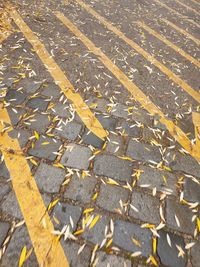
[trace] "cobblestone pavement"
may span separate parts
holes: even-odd
[[[51,243],[46,258],[40,258],[47,239],[38,244],[37,239],[42,240],[43,232],[48,231],[48,217],[53,224],[50,234],[52,239],[61,245],[60,251],[65,254],[55,254],[56,263],[61,266],[84,267],[91,266],[136,267],[154,266],[183,267],[200,267],[200,243],[199,239],[200,225],[199,203],[200,199],[200,167],[198,163],[200,151],[198,136],[200,121],[198,117],[200,98],[199,90],[200,74],[200,0],[194,0],[122,0],[86,0],[82,1],[52,0],[16,0],[5,2],[0,0],[0,43],[0,133],[0,143],[0,267],[29,266],[56,266],[48,259],[51,252]],[[89,128],[80,96],[94,115],[106,137],[101,138],[98,129]],[[165,115],[166,121],[157,110],[150,112],[151,104],[140,97],[136,87],[144,93]],[[43,213],[39,214],[40,220],[36,226],[41,201],[46,206],[45,219]],[[34,38],[38,38],[49,53],[48,57],[41,54],[42,48]],[[73,86],[66,84],[63,91],[62,82],[63,73]],[[13,139],[20,143],[20,150],[12,149]],[[65,265],[60,262],[58,255],[65,255],[66,259]],[[35,202],[33,195],[40,191],[41,199]],[[28,163],[27,168],[20,168],[21,159]],[[54,59],[57,65],[53,65],[48,62],[47,57]],[[22,175],[27,183],[17,183]],[[37,188],[32,189],[32,180],[36,181]],[[8,114],[10,121],[6,121],[2,114]],[[25,177],[29,170],[32,177]],[[194,119],[194,111],[197,117],[197,125]],[[186,133],[182,139],[180,131]],[[18,157],[15,165],[10,164]],[[13,6],[20,17],[12,10]],[[170,127],[168,121],[173,123]],[[67,93],[72,89],[73,93]]]

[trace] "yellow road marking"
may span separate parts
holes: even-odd
[[[75,109],[78,114],[86,126],[91,131],[97,136],[102,139],[103,139],[107,136],[107,132],[103,128],[99,121],[96,118],[82,98],[78,93],[75,93],[74,88],[61,69],[52,57],[48,52],[45,47],[38,38],[31,30],[23,20],[16,10],[12,9],[10,12],[11,16],[14,21],[26,38],[28,42],[32,45],[35,51],[51,75],[54,79],[56,83],[60,88],[68,99],[72,101]]]
[[[195,112],[192,113],[192,118],[195,130],[196,144],[197,149],[199,149],[200,151],[200,114]]]
[[[182,19],[187,20],[192,24],[193,24],[197,27],[200,28],[200,24],[199,24],[192,20],[186,17],[187,16],[180,13],[172,8],[171,8],[162,2],[158,0],[153,0],[153,1],[169,10],[170,11],[175,14],[182,18]]]
[[[199,12],[192,8],[180,1],[179,0],[175,0],[176,2],[184,7],[189,10],[190,10],[199,16],[200,14]]]
[[[60,12],[55,12],[55,14],[60,21],[73,33],[80,39],[87,48],[95,54],[98,58],[113,74],[127,89],[133,96],[150,114],[154,115],[158,114],[160,118],[160,122],[166,126],[170,133],[184,148],[186,150],[197,160],[200,161],[200,150],[193,147],[190,141],[187,137],[186,134],[171,121],[165,117],[165,116],[159,108],[151,102],[151,100],[125,75],[109,58],[86,37],[73,23]]]
[[[6,166],[9,171],[13,187],[29,233],[39,265],[45,267],[49,266],[54,267],[60,266],[67,267],[69,266],[62,247],[56,236],[52,234],[54,228],[46,209],[45,205],[39,191],[36,183],[32,175],[28,164],[24,156],[17,139],[10,138],[7,131],[3,132],[5,125],[10,125],[10,130],[13,130],[9,116],[5,108],[0,103],[0,149],[2,152]]]
[[[8,15],[9,14],[5,11],[1,11],[1,8],[0,10],[0,44],[6,39],[9,37],[12,32],[12,27],[9,20]]]
[[[139,53],[147,60],[151,62],[154,65],[161,71],[170,79],[183,89],[191,96],[197,101],[200,103],[200,94],[178,76],[175,74],[163,64],[160,62],[153,56],[147,52],[136,43],[127,37],[119,29],[114,26],[107,20],[99,14],[89,5],[85,3],[81,0],[76,0],[77,3],[84,8],[91,14],[96,18],[111,31],[115,33],[115,34],[129,45]]]
[[[196,66],[200,68],[200,62],[191,56],[183,50],[174,44],[163,36],[158,33],[152,29],[147,25],[143,22],[138,22],[137,24],[144,29],[149,33],[153,35],[161,41],[163,42],[178,53],[182,56],[184,57],[192,63],[196,65]]]
[[[166,19],[162,19],[161,17],[161,20],[173,28],[177,31],[184,35],[188,38],[189,38],[195,42],[196,44],[200,45],[200,40],[192,35],[188,33],[188,32],[183,29],[178,27],[178,26],[171,22]]]

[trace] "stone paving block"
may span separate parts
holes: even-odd
[[[185,178],[184,189],[184,198],[189,201],[192,202],[199,202],[200,204],[200,184],[198,184],[195,182],[190,178]]]
[[[186,257],[182,258],[183,257],[178,257],[178,254],[179,252],[176,246],[177,245],[181,247],[184,251],[184,239],[181,237],[177,235],[170,233],[166,233],[167,232],[161,231],[159,231],[160,238],[158,238],[158,243],[157,247],[158,255],[160,258],[162,264],[169,267],[185,267],[186,265]],[[171,241],[171,248],[170,245],[168,243],[167,238],[167,234],[168,234],[169,237]]]
[[[42,83],[42,82],[37,81],[36,83],[34,80],[26,79],[27,78],[23,79],[24,80],[20,81],[20,86],[22,86],[25,91],[26,92],[30,94],[33,94],[41,87]]]
[[[182,171],[189,174],[199,177],[200,177],[200,166],[195,159],[190,156],[188,156],[184,155],[184,156],[180,154],[176,154],[176,156],[175,160],[169,160],[169,167],[173,170],[178,171]]]
[[[110,141],[108,141],[107,145],[105,150],[110,153],[113,154],[119,155],[123,155],[124,153],[124,145],[122,137],[117,135],[111,134],[109,136]],[[119,146],[119,150],[118,148]]]
[[[2,260],[0,266],[3,267],[10,267],[10,266],[14,267],[18,267],[18,264],[22,249],[26,244],[27,251],[32,248],[32,244],[30,240],[28,232],[25,226],[23,226],[18,228],[17,228],[13,234],[11,239],[9,243],[5,253],[2,258]],[[39,267],[34,251],[33,249],[33,251],[28,259],[23,265],[25,267]]]
[[[80,207],[71,205],[70,204],[58,202],[55,207],[52,215],[55,216],[59,222],[58,226],[56,223],[55,227],[60,229],[60,230],[64,227],[62,226],[69,225],[70,227],[70,231],[75,231],[78,222],[81,216],[82,210]],[[73,222],[71,225],[71,221],[72,220]],[[70,216],[71,218],[72,219],[70,221]]]
[[[51,160],[52,161],[56,159],[57,155],[52,152],[58,152],[59,148],[61,144],[61,142],[52,138],[40,136],[40,139],[36,141],[35,146],[35,147],[30,149],[29,152],[30,155]],[[48,144],[43,145],[44,142],[48,142]]]
[[[69,108],[69,104],[55,103],[55,104],[51,110],[53,111],[51,112],[57,116],[65,118],[71,118],[72,115],[71,114],[69,110],[70,110]]]
[[[39,97],[35,98],[33,98],[28,101],[26,105],[27,105],[27,107],[34,109],[38,109],[42,111],[46,111],[47,107],[49,102],[47,101],[44,100],[46,99]]]
[[[17,125],[21,118],[25,113],[25,110],[21,108],[15,108],[17,107],[13,108],[18,112],[16,113],[17,112],[13,111],[11,107],[8,107],[7,110],[8,113],[11,121],[11,123],[13,126]]]
[[[132,168],[132,163],[129,161],[123,160],[111,155],[102,155],[96,157],[94,165],[94,173],[101,176],[106,176],[110,178],[112,178],[123,181],[129,181],[131,180]]]
[[[20,209],[15,193],[12,191],[8,193],[6,197],[0,205],[0,210],[1,210],[5,213],[14,217],[21,220],[23,219],[23,216]]]
[[[133,137],[134,138],[139,138],[141,135],[141,128],[137,127],[136,123],[132,123],[125,121],[123,121],[121,125],[122,128],[121,131],[124,130],[125,130],[125,133],[129,136]]]
[[[82,125],[74,121],[73,121],[71,122],[70,122],[65,125],[63,124],[57,128],[56,127],[53,133],[54,133],[54,134],[66,139],[73,141],[77,138],[81,131]]]
[[[70,267],[86,267],[90,266],[91,249],[87,246],[85,246],[82,252],[78,255],[78,251],[81,246],[79,245],[74,242],[66,241],[68,242],[62,242],[62,244],[65,254],[67,257],[69,264]]]
[[[10,190],[9,184],[5,183],[2,183],[0,179],[0,202],[3,198]]]
[[[91,228],[92,229],[86,228],[82,235],[82,237],[88,241],[92,242],[93,244],[97,244],[98,242],[99,246],[105,238],[105,228],[108,227],[109,227],[109,219],[107,217],[103,216],[100,217],[100,218],[94,226],[95,227]],[[94,215],[94,219],[97,214],[90,214],[91,216]]]
[[[141,192],[133,191],[132,194],[131,203],[134,207],[138,209],[138,212],[137,212],[131,208],[130,207],[129,215],[137,219],[141,220],[145,222],[157,224],[158,225],[160,221],[159,210],[159,199],[157,199],[157,198],[147,194]]]
[[[19,92],[20,91],[10,89],[9,91],[8,89],[8,91],[5,98],[6,102],[8,102],[14,105],[18,105],[23,103],[27,96],[25,93]]]
[[[29,120],[28,123],[30,123],[30,125],[24,124],[24,126],[28,127],[28,128],[39,132],[40,133],[44,133],[47,129],[48,125],[49,127],[50,122],[47,114],[42,114],[36,113],[34,117]]]
[[[49,83],[49,84],[46,85],[48,86],[44,86],[41,91],[41,94],[48,97],[59,97],[61,92],[60,91],[58,87],[58,86],[53,83]]]
[[[132,140],[130,140],[128,146],[127,152],[126,154],[134,159],[141,161],[148,162],[150,161],[159,162],[161,161],[161,155],[158,147],[147,144],[146,144]]]
[[[9,223],[5,222],[1,222],[0,220],[0,249],[4,241],[7,236],[10,226]]]
[[[90,108],[90,109],[94,109],[98,111],[102,111],[100,112],[106,113],[107,111],[108,106],[109,102],[109,101],[103,98],[99,98],[91,97],[86,101],[85,101]]]
[[[128,113],[128,107],[120,103],[117,103],[116,105],[112,107],[111,114],[114,116],[121,118],[127,119]]]
[[[104,115],[97,115],[96,117],[102,125],[104,129],[111,131],[114,131],[116,127],[117,123],[117,120],[114,118],[110,116]]]
[[[140,169],[144,172],[141,172],[138,182],[137,181],[138,186],[147,185],[151,185],[147,188],[152,189],[156,187],[157,190],[163,192],[170,192],[174,195],[176,195],[176,184],[178,180],[176,176],[172,173],[154,168],[149,167],[145,166],[141,166]],[[163,177],[165,177],[167,183],[166,185]]]
[[[167,225],[168,227],[173,229],[179,231],[192,235],[194,233],[195,227],[194,223],[191,221],[192,219],[193,214],[191,210],[188,206],[181,205],[181,204],[176,202],[176,201],[169,199],[167,199],[166,204],[166,217]],[[178,227],[178,226],[175,219],[175,215],[176,215],[180,223],[180,227]]]
[[[120,187],[106,184],[101,184],[100,189],[100,193],[97,199],[97,200],[96,204],[100,207],[104,209],[108,210],[112,212],[116,212],[119,208],[121,210],[119,211],[124,211],[120,205],[120,199],[123,203],[127,203],[129,195],[129,193],[127,189]]]
[[[122,249],[126,250],[127,251],[133,253],[137,251],[141,251],[143,256],[146,257],[150,254],[151,254],[151,233],[150,231],[146,229],[142,229],[140,226],[133,223],[126,222],[121,220],[117,220],[114,225],[115,226],[114,228],[113,243]],[[141,246],[141,247],[136,246],[133,242],[131,238],[133,238],[140,242]]]
[[[192,260],[193,267],[198,267],[200,262],[200,242],[198,241],[191,249],[191,262]]]
[[[148,114],[148,112],[140,107],[137,109],[133,109],[132,114],[132,119],[135,121],[140,122],[146,125],[152,125],[153,119],[153,117]]]
[[[98,257],[98,262],[96,266],[99,267],[131,267],[131,261],[130,261],[119,256],[113,255],[109,255],[103,252],[98,252],[96,256],[97,259]]]
[[[13,139],[17,139],[19,143],[21,148],[23,148],[29,140],[28,140],[31,136],[31,135],[27,130],[21,129],[14,129],[8,133],[9,137],[11,137]]]
[[[90,202],[91,199],[93,194],[93,191],[97,182],[96,178],[87,176],[84,178],[80,178],[75,174],[74,174],[70,182],[67,186],[66,192],[64,193],[64,197],[69,198],[73,200],[83,202],[81,203],[86,203]]]
[[[10,176],[9,172],[6,166],[4,161],[2,162],[0,162],[0,177],[1,177],[5,179],[9,179],[10,177]],[[0,159],[2,156],[2,154],[0,150]]]
[[[48,165],[44,163],[41,163],[38,168],[36,172],[34,177],[35,177],[37,184],[40,190],[47,192],[54,193],[58,193],[61,185],[65,178],[65,171],[62,169],[52,166]]]
[[[82,137],[84,145],[85,144],[92,145],[93,147],[101,149],[99,148],[103,148],[102,147],[104,143],[104,141],[96,136],[96,135],[91,132],[88,133],[88,130],[86,130],[83,135]]]
[[[71,143],[69,143],[68,146],[71,149],[67,149],[61,159],[61,164],[62,164],[68,167],[74,168],[87,170],[89,166],[89,158],[91,157],[92,153],[90,149],[86,147],[79,145]]]

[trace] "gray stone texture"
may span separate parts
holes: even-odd
[[[47,129],[47,127],[48,127],[50,123],[49,118],[47,114],[43,114],[35,113],[34,117],[29,120],[28,123],[30,123],[30,125],[25,124],[25,126],[29,128],[30,129],[37,131],[40,133],[44,133]]]
[[[18,267],[19,260],[20,258],[21,252],[24,246],[26,246],[28,252],[32,247],[32,245],[30,240],[29,235],[25,226],[24,226],[16,229],[9,243],[5,253],[3,256],[0,266],[3,267],[10,267],[10,266],[14,267]],[[25,267],[39,267],[34,251],[33,251],[28,259],[23,265]]]
[[[71,143],[67,146],[71,149],[67,149],[61,159],[61,164],[65,165],[65,166],[78,169],[82,169],[87,170],[89,166],[89,158],[90,158],[92,154],[91,150],[87,147]]]
[[[98,206],[106,210],[108,210],[112,212],[116,212],[119,208],[121,210],[119,211],[124,211],[120,205],[120,199],[123,203],[127,203],[129,195],[129,191],[127,189],[117,186],[110,185],[106,184],[106,185],[102,183],[100,187],[100,192],[96,202]]]
[[[0,178],[0,202],[6,194],[10,191],[10,187],[9,184],[2,181],[1,180]]]
[[[193,214],[191,210],[188,206],[181,205],[181,204],[173,200],[169,199],[167,199],[166,204],[166,218],[168,227],[181,232],[187,233],[192,235],[194,232],[195,227],[194,222],[191,221],[192,219]],[[178,226],[175,219],[175,215],[176,215],[180,223],[180,227],[178,227]]]
[[[39,140],[36,141],[35,146],[36,147],[32,148],[29,150],[29,154],[36,157],[48,159],[52,161],[56,159],[57,155],[52,152],[58,152],[59,148],[61,144],[61,142],[52,138],[40,136]],[[49,142],[49,144],[43,145],[44,142]]]
[[[89,203],[93,194],[93,191],[97,182],[97,180],[96,178],[87,176],[83,178],[79,178],[76,174],[74,174],[70,182],[67,186],[66,192],[64,193],[64,197],[77,201],[79,201],[83,203]]]
[[[103,140],[99,138],[94,134],[92,132],[88,133],[88,130],[86,130],[82,137],[84,145],[85,144],[92,145],[93,147],[101,149],[104,143],[104,141]]]
[[[94,173],[101,176],[107,176],[107,177],[123,181],[129,181],[131,180],[132,168],[132,162],[117,158],[117,157],[109,155],[102,155],[96,157],[94,165]]]
[[[124,143],[122,137],[114,134],[110,134],[109,137],[110,141],[108,141],[107,145],[105,150],[110,153],[113,154],[119,155],[123,155],[124,153]],[[119,148],[117,151],[118,146]]]
[[[38,186],[41,191],[53,193],[58,193],[61,185],[65,178],[65,171],[62,169],[52,166],[45,164],[46,163],[41,163],[38,168],[35,174],[35,178]]]
[[[53,83],[49,83],[49,84],[46,85],[48,86],[44,86],[41,91],[41,94],[48,97],[59,97],[61,92],[59,89],[59,87]]]
[[[63,226],[68,225],[70,226],[70,230],[74,232],[76,228],[82,212],[82,210],[80,207],[71,205],[69,204],[58,202],[54,208],[53,213],[53,217],[54,215],[59,222],[58,226],[56,223],[55,227],[60,229],[61,230]],[[71,225],[71,221],[72,220],[73,222]],[[72,219],[70,221],[70,216],[71,218]]]
[[[139,212],[134,211],[131,207],[129,212],[130,216],[131,216],[142,221],[150,223],[159,224],[160,220],[159,211],[159,199],[150,195],[146,194],[142,192],[133,191],[132,194],[131,203],[138,211]]]
[[[0,247],[2,246],[4,241],[7,236],[10,226],[9,223],[5,222],[1,222],[0,220]]]
[[[150,231],[146,229],[142,229],[140,226],[133,223],[125,222],[126,221],[117,220],[115,223],[114,233],[113,238],[113,243],[119,247],[127,251],[132,253],[136,251],[141,251],[143,256],[147,257],[151,252],[151,233]],[[131,239],[132,238],[133,238],[139,241],[141,245],[141,247],[136,246]]]
[[[168,233],[169,237],[171,241],[171,248],[169,244],[168,245],[167,237],[167,233],[163,231],[161,231],[159,232],[160,238],[158,238],[158,243],[157,247],[158,255],[160,258],[162,264],[169,267],[185,267],[186,265],[186,257],[182,258],[183,257],[178,257],[178,254],[179,252],[176,246],[177,245],[181,247],[184,251],[184,239],[181,237],[177,235],[170,233]]]
[[[121,118],[127,119],[128,113],[128,107],[120,103],[118,103],[112,107],[111,114],[114,116]]]
[[[172,173],[162,170],[156,169],[158,168],[153,168],[145,166],[141,166],[140,169],[142,171],[139,177],[139,179],[137,183],[139,186],[146,185],[151,185],[147,188],[152,189],[156,187],[157,190],[163,192],[165,191],[170,192],[174,195],[176,195],[176,184],[178,180],[176,176]],[[164,180],[163,177],[164,176],[167,182],[166,184]]]
[[[8,107],[7,110],[8,113],[12,124],[13,126],[17,125],[21,118],[25,113],[25,110],[21,108],[18,108],[14,107],[14,108],[17,112],[17,113],[13,111],[11,107]]]
[[[106,115],[98,115],[96,116],[99,121],[102,125],[104,129],[111,131],[114,131],[116,127],[117,123],[117,120],[114,118],[110,116]]]
[[[15,193],[12,191],[8,193],[1,204],[0,203],[0,208],[4,213],[9,215],[15,218],[22,220],[23,218],[23,216],[20,209]]]
[[[70,118],[71,116],[69,109],[69,104],[56,103],[53,107],[52,109],[52,113],[56,115],[57,116],[64,118]]]
[[[130,140],[128,146],[127,152],[126,154],[134,159],[145,162],[153,161],[156,162],[160,162],[161,160],[161,155],[158,147],[147,144],[146,144],[132,140]]]
[[[191,249],[191,259],[193,266],[194,267],[199,267],[200,261],[200,243],[198,240],[197,242]]]
[[[98,262],[96,266],[99,267],[131,267],[131,261],[130,261],[119,256],[113,255],[109,255],[103,252],[98,252],[96,256],[98,258]]]
[[[20,92],[16,90],[11,90],[13,89],[9,90],[8,91],[5,98],[6,101],[14,105],[18,105],[23,103],[26,98],[27,95],[24,93]]]
[[[65,125],[63,123],[60,127],[59,125],[59,129],[55,127],[54,134],[66,139],[73,141],[76,140],[81,131],[82,126],[78,123],[74,121],[70,122]]]
[[[91,249],[87,246],[85,246],[82,252],[78,255],[78,251],[81,246],[71,241],[72,242],[68,241],[66,242],[62,242],[62,244],[65,254],[67,257],[69,264],[70,267],[86,267],[90,266]]]
[[[48,101],[45,101],[45,99],[40,97],[35,97],[37,98],[33,98],[28,101],[26,105],[27,105],[27,107],[34,109],[38,109],[42,111],[46,111],[48,105]]]
[[[31,135],[27,130],[21,129],[14,129],[8,133],[9,137],[13,139],[17,139],[19,143],[21,148],[23,148],[29,140],[28,140]]]
[[[190,178],[185,178],[184,189],[184,198],[189,201],[192,202],[199,202],[200,204],[200,184],[198,184],[195,182]]]
[[[121,125],[122,127],[121,131],[124,130],[125,130],[125,134],[126,134],[131,137],[135,138],[139,138],[141,135],[141,128],[140,128],[135,124],[137,123],[133,123],[132,121],[132,123],[125,121],[123,121]]]

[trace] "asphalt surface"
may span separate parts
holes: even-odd
[[[199,212],[200,192],[200,114],[200,0],[145,0],[59,1],[55,0],[35,1],[34,0],[0,2],[0,196],[0,267],[21,266],[112,266],[143,267],[147,266],[192,267],[200,267],[200,216]]]

